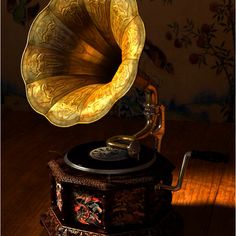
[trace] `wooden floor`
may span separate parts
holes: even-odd
[[[49,193],[48,171],[46,166],[47,162],[55,157],[64,153],[75,145],[84,142],[103,139],[119,133],[132,133],[143,125],[141,120],[134,120],[104,119],[91,125],[79,125],[69,128],[58,128],[53,126],[44,118],[33,112],[29,112],[2,110],[2,163],[1,167],[2,173],[2,224],[1,228],[3,236],[45,236],[46,234],[39,222],[40,214],[46,211],[50,204]],[[234,213],[235,201],[234,154],[234,124],[216,124],[172,121],[168,121],[166,125],[166,133],[163,141],[162,152],[176,167],[174,174],[175,181],[184,153],[189,150],[206,150],[217,151],[229,154],[229,163],[212,163],[196,160],[190,161],[184,181],[182,190],[173,194],[173,207],[182,215],[184,222],[184,227],[181,235],[186,236],[233,236],[235,223]]]

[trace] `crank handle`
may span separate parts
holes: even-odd
[[[181,168],[179,174],[177,183],[175,186],[171,186],[162,184],[159,184],[158,188],[161,189],[163,189],[171,191],[177,191],[181,189],[185,172],[190,158],[203,160],[213,162],[227,162],[228,158],[227,155],[221,153],[210,151],[189,151],[187,152],[186,152],[183,159]]]

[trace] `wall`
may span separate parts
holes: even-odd
[[[161,101],[167,106],[167,118],[172,119],[197,120],[217,121],[218,122],[233,120],[234,97],[234,44],[232,37],[232,31],[224,32],[225,27],[222,23],[230,25],[234,19],[233,13],[234,7],[229,10],[229,15],[220,21],[213,17],[223,7],[223,0],[214,1],[210,0],[200,0],[196,1],[180,0],[172,0],[172,4],[169,0],[137,0],[139,7],[140,14],[145,24],[147,36],[149,43],[149,48],[143,52],[140,67],[145,73],[159,84],[159,90]],[[2,87],[3,95],[9,102],[9,95],[18,95],[24,98],[24,86],[20,71],[20,62],[31,20],[27,21],[25,26],[16,23],[17,19],[13,20],[12,12],[7,11],[6,1],[2,1]],[[211,46],[216,47],[224,48],[230,53],[226,58],[219,57],[218,52],[214,55],[211,49],[205,47],[209,44],[209,36]],[[139,113],[137,109],[132,111],[132,106],[135,107],[135,103],[144,101],[138,98],[131,101],[131,115]],[[47,1],[32,1],[30,3],[32,7],[39,2],[41,8],[46,5]],[[186,26],[190,27],[192,21],[194,23],[193,32],[186,33]],[[217,62],[222,67],[222,61],[224,59],[223,68],[212,68]],[[232,58],[227,62],[230,66],[224,64],[231,56]],[[122,102],[119,109],[123,110]],[[226,0],[226,4],[232,1]],[[188,25],[186,19],[190,19]],[[205,42],[208,36],[208,43]],[[209,35],[213,33],[215,37]],[[123,101],[127,102],[127,97]],[[24,107],[29,107],[26,103]],[[212,32],[215,28],[217,31]],[[194,36],[194,32],[198,34]]]
[[[153,66],[148,60],[145,60],[144,68],[151,76],[156,78],[160,86],[159,92],[162,102],[166,104],[168,109],[169,118],[174,119],[208,120],[217,121],[232,120],[233,110],[230,115],[226,113],[235,106],[232,102],[234,99],[234,47],[232,28],[227,33],[223,31],[229,26],[234,27],[234,7],[225,10],[230,1],[223,5],[223,1],[202,0],[196,1],[180,0],[182,1],[173,0],[171,4],[164,4],[163,1],[156,0],[152,1],[139,1],[139,9],[146,26],[147,38],[163,52],[168,60],[173,66],[173,73],[169,73],[157,66]],[[221,11],[224,9],[223,19],[217,19],[214,15],[219,15],[217,11]],[[190,26],[193,21],[193,29],[188,31],[184,27]],[[222,49],[228,50],[229,55],[224,57]],[[212,68],[217,62],[220,66]],[[221,42],[225,42],[223,47]],[[189,18],[189,24],[186,23]],[[227,26],[222,25],[227,23]],[[221,47],[218,50],[217,46]]]

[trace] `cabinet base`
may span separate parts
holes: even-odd
[[[89,231],[82,230],[77,228],[73,228],[63,225],[57,217],[55,213],[52,208],[49,208],[48,211],[41,216],[41,223],[47,231],[48,235],[53,236],[177,236],[180,231],[182,227],[182,219],[179,214],[172,210],[170,210],[154,227],[140,229],[136,231],[132,231],[116,233],[109,232],[107,233],[101,233]]]

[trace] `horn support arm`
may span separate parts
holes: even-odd
[[[143,89],[145,90],[146,102],[144,108],[144,114],[146,118],[146,123],[143,129],[142,129],[133,135],[122,135],[114,136],[110,138],[106,141],[107,146],[114,148],[118,148],[127,150],[130,157],[138,159],[139,155],[140,147],[139,140],[143,139],[150,135],[154,136],[155,143],[155,147],[159,153],[161,148],[161,143],[165,130],[165,107],[159,104],[158,97],[157,89],[155,85],[149,82],[147,86]],[[139,76],[137,85],[142,87],[143,83]]]

